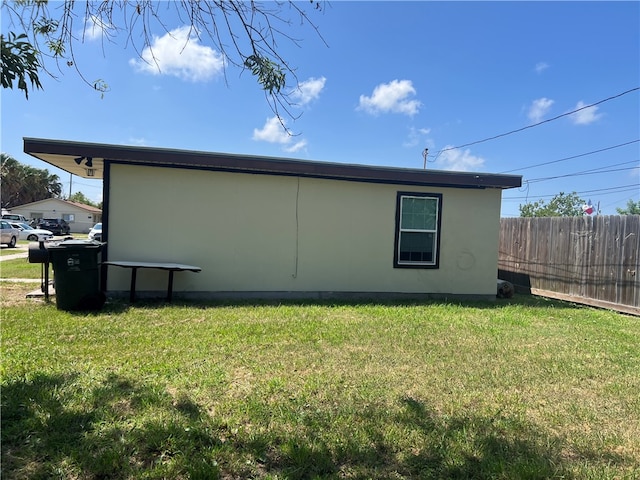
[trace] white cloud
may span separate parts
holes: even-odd
[[[535,72],[539,74],[546,70],[550,67],[547,63],[543,62],[540,62],[535,65]]]
[[[579,125],[587,125],[592,123],[600,119],[602,115],[597,113],[598,106],[594,106],[586,108],[584,108],[586,104],[580,100],[574,109],[579,111],[569,116],[574,124]]]
[[[210,80],[223,71],[224,65],[224,59],[222,55],[211,48],[201,44],[194,30],[188,26],[182,26],[160,37],[154,36],[151,46],[144,49],[139,59],[130,59],[129,64],[137,70],[141,72],[157,75],[172,75],[184,80],[195,82],[204,82]]]
[[[299,106],[303,106],[318,98],[326,83],[326,78],[322,77],[317,79],[312,77],[307,80],[299,84],[297,89],[294,90],[290,93],[294,100],[298,102]]]
[[[129,140],[128,144],[133,145],[140,146],[144,146],[148,145],[148,143],[146,139],[142,137],[130,137]]]
[[[109,35],[109,31],[115,31],[115,27],[110,24],[104,23],[101,18],[99,18],[93,15],[91,15],[85,18],[84,32],[83,30],[82,34],[86,40],[97,40],[102,38],[104,34]]]
[[[293,153],[297,152],[303,149],[307,146],[307,140],[303,139],[304,140],[299,141],[292,145],[284,149],[286,152]]]
[[[403,144],[404,147],[413,147],[425,142],[426,137],[428,136],[431,130],[428,128],[420,128],[410,127],[407,139]]]
[[[415,95],[416,91],[410,80],[394,80],[389,83],[376,86],[371,97],[361,95],[358,108],[370,114],[387,113],[398,113],[412,116],[418,113],[421,103],[417,100],[408,98]]]
[[[282,125],[279,119],[275,116],[267,119],[262,129],[254,129],[252,139],[256,141],[264,141],[270,143],[282,144],[284,150],[290,153],[296,152],[306,147],[307,145],[307,140],[291,135]],[[297,138],[298,142],[294,142]]]
[[[274,116],[266,120],[265,124],[261,130],[254,129],[253,136],[253,140],[264,141],[271,143],[278,143],[285,144],[291,142],[291,135],[287,133],[280,122],[277,117]]]
[[[542,97],[542,98],[534,100],[529,108],[528,117],[532,123],[539,123],[543,118],[547,114],[554,102],[553,100]]]
[[[441,154],[440,154],[435,162],[435,166],[439,169],[445,170],[462,171],[476,171],[484,166],[485,161],[483,158],[472,155],[471,154],[469,149],[463,150],[455,148],[448,150],[446,150],[452,146],[447,146]]]

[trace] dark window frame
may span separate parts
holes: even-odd
[[[443,195],[439,193],[411,192],[406,191],[398,191],[396,201],[395,235],[394,246],[394,268],[427,269],[439,269],[439,262],[441,238],[441,229],[442,213]],[[435,199],[437,202],[436,227],[434,247],[435,249],[433,262],[426,263],[422,262],[401,261],[399,252],[401,231],[401,213],[402,199],[406,197],[414,197]]]

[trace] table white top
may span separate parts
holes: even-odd
[[[107,261],[101,263],[105,265],[110,265],[128,268],[151,268],[167,270],[200,272],[201,271],[201,267],[190,265],[162,262],[149,262],[127,261]]]

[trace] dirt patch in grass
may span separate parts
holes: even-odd
[[[3,307],[30,305],[37,305],[45,303],[43,298],[27,298],[26,296],[28,293],[38,289],[39,285],[36,283],[0,282],[0,300],[2,303]]]

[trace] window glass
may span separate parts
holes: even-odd
[[[409,193],[399,192],[397,201],[396,224],[396,250],[394,256],[394,267],[438,268],[440,232],[439,231],[442,194]]]
[[[437,199],[409,197],[402,197],[402,220],[401,229],[436,230],[437,209]]]
[[[400,239],[400,246],[399,250],[400,256],[400,261],[419,262],[433,262],[434,248],[434,233],[402,232]]]

